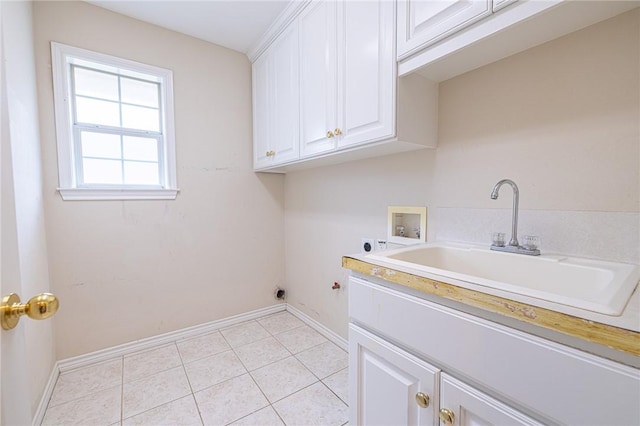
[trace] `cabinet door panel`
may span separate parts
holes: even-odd
[[[355,2],[346,1],[340,5],[340,21],[345,23],[341,33],[338,54],[340,75],[338,79],[340,88],[338,97],[340,101],[338,113],[339,125],[342,135],[338,141],[338,148],[390,137],[394,135],[395,95],[395,71],[393,38],[394,26],[394,3],[384,0],[379,1]]]
[[[356,326],[351,323],[349,332],[350,352],[350,424],[359,425],[432,425],[435,421],[435,409],[438,405],[438,370],[428,364]],[[417,404],[415,396],[419,391],[429,396],[429,405],[425,409]]]
[[[293,24],[281,37],[271,54],[271,68],[270,72],[272,85],[271,99],[272,113],[270,136],[272,149],[275,153],[274,164],[295,160],[299,157],[299,102],[298,39],[297,26]]]
[[[485,16],[491,14],[491,0],[400,0],[398,6],[398,57],[406,57],[408,53],[427,46],[475,22]]]
[[[468,385],[442,372],[441,377],[441,394],[440,407],[451,410],[455,417],[453,424],[460,426],[518,425],[542,425],[535,420]]]
[[[298,38],[297,25],[292,24],[252,65],[254,142],[254,168],[259,169],[299,159],[299,103]]]
[[[301,156],[304,157],[331,150],[335,148],[335,137],[327,138],[327,132],[334,130],[337,124],[336,111],[337,96],[336,29],[336,19],[337,3],[333,1],[323,1],[310,4],[299,18],[300,32],[300,77],[301,103],[300,107],[301,133]]]
[[[270,150],[269,131],[269,99],[269,78],[268,67],[269,63],[267,55],[264,55],[255,61],[252,67],[253,111],[254,166],[254,168],[259,168],[268,166],[271,162],[271,157],[266,155]]]

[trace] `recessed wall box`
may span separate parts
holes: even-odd
[[[388,206],[388,226],[387,241],[393,243],[406,245],[426,242],[426,231],[427,207]]]

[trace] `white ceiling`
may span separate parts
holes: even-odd
[[[254,45],[289,2],[288,0],[202,0],[198,1],[160,0],[131,0],[127,1],[97,0],[86,0],[92,4],[143,21],[157,25],[229,48],[240,52],[245,53]]]

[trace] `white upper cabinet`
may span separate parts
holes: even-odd
[[[417,50],[434,43],[492,13],[492,0],[399,0],[398,5],[398,58],[402,58]]]
[[[264,168],[294,160],[299,157],[299,123],[298,38],[297,24],[287,28],[260,58],[254,62],[252,69],[253,89],[254,156],[254,168]]]
[[[394,136],[396,87],[394,44],[394,3],[390,1],[365,2],[359,1],[346,1],[339,6],[339,21],[346,23],[340,32],[338,52],[338,80],[339,84],[338,99],[338,122],[335,130],[338,147],[345,147]]]
[[[393,2],[385,1],[351,2],[319,1],[310,5],[299,17],[300,39],[301,139],[301,157],[306,157],[340,148],[394,136],[394,119],[395,59],[393,50],[394,8]]]
[[[300,112],[301,146],[301,158],[332,150],[336,147],[333,131],[337,124],[337,75],[338,71],[337,56],[337,3],[333,1],[320,1],[312,4],[303,11],[299,18],[300,38]]]
[[[421,76],[411,76],[399,80],[396,73],[395,36],[395,2],[386,0],[356,1],[317,0],[303,3],[293,2],[270,31],[275,39],[272,43],[268,37],[249,57],[259,56],[253,59],[254,131],[254,170],[282,172],[317,165],[348,161],[435,146],[437,139],[437,84]],[[282,126],[287,128],[283,135]]]
[[[637,7],[637,2],[625,1],[518,0],[397,0],[397,45],[398,75],[404,76],[415,72],[433,81],[440,82],[531,48]]]

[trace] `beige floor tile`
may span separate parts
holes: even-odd
[[[124,358],[124,382],[126,383],[146,377],[162,371],[182,365],[182,363],[176,345],[172,344],[126,356]]]
[[[274,337],[281,343],[291,352],[295,354],[311,348],[327,341],[327,339],[310,327],[305,325],[301,327],[278,334]]]
[[[184,397],[124,420],[123,426],[149,425],[158,426],[172,426],[176,425],[187,426],[201,426],[202,422],[193,396],[189,395]]]
[[[107,425],[120,421],[121,405],[121,384],[117,386],[86,395],[78,399],[52,407],[48,407],[43,420],[42,425],[96,425],[100,424]]]
[[[294,357],[290,357],[256,370],[250,373],[262,391],[272,403],[296,392],[305,387],[315,383],[318,379]]]
[[[250,321],[242,324],[221,330],[222,334],[229,344],[234,348],[258,341],[270,336],[270,335],[257,321]]]
[[[250,371],[257,369],[287,357],[291,355],[289,351],[273,337],[268,338],[236,348],[236,353],[247,369]]]
[[[266,330],[272,334],[276,334],[291,330],[300,327],[304,325],[304,323],[289,312],[284,311],[258,319],[257,320]]]
[[[339,426],[348,421],[348,407],[324,385],[320,381],[288,397],[273,404],[274,408],[287,426],[306,425],[321,425],[328,426],[332,425]]]
[[[239,359],[233,351],[229,350],[185,365],[185,367],[189,381],[194,392],[198,391],[227,380],[248,373]]]
[[[212,333],[188,339],[178,341],[177,345],[184,364],[219,353],[229,350],[230,348],[226,341],[218,331]]]
[[[63,373],[59,376],[49,403],[49,408],[84,396],[89,394],[121,384],[122,380],[122,357],[116,359],[76,370]]]
[[[123,391],[123,418],[127,418],[144,412],[190,394],[191,392],[184,369],[180,366],[136,381],[124,384]]]
[[[331,390],[341,399],[348,405],[348,367],[342,370],[323,379],[324,384]]]
[[[284,426],[284,424],[272,407],[268,406],[233,423],[230,425],[239,426]]]
[[[347,367],[348,365],[348,359],[347,352],[341,349],[331,342],[327,342],[295,355],[307,368],[319,378],[322,379]]]
[[[268,402],[258,387],[250,376],[246,374],[208,388],[194,394],[205,425],[217,425],[226,424],[242,418],[264,407],[268,406]]]

